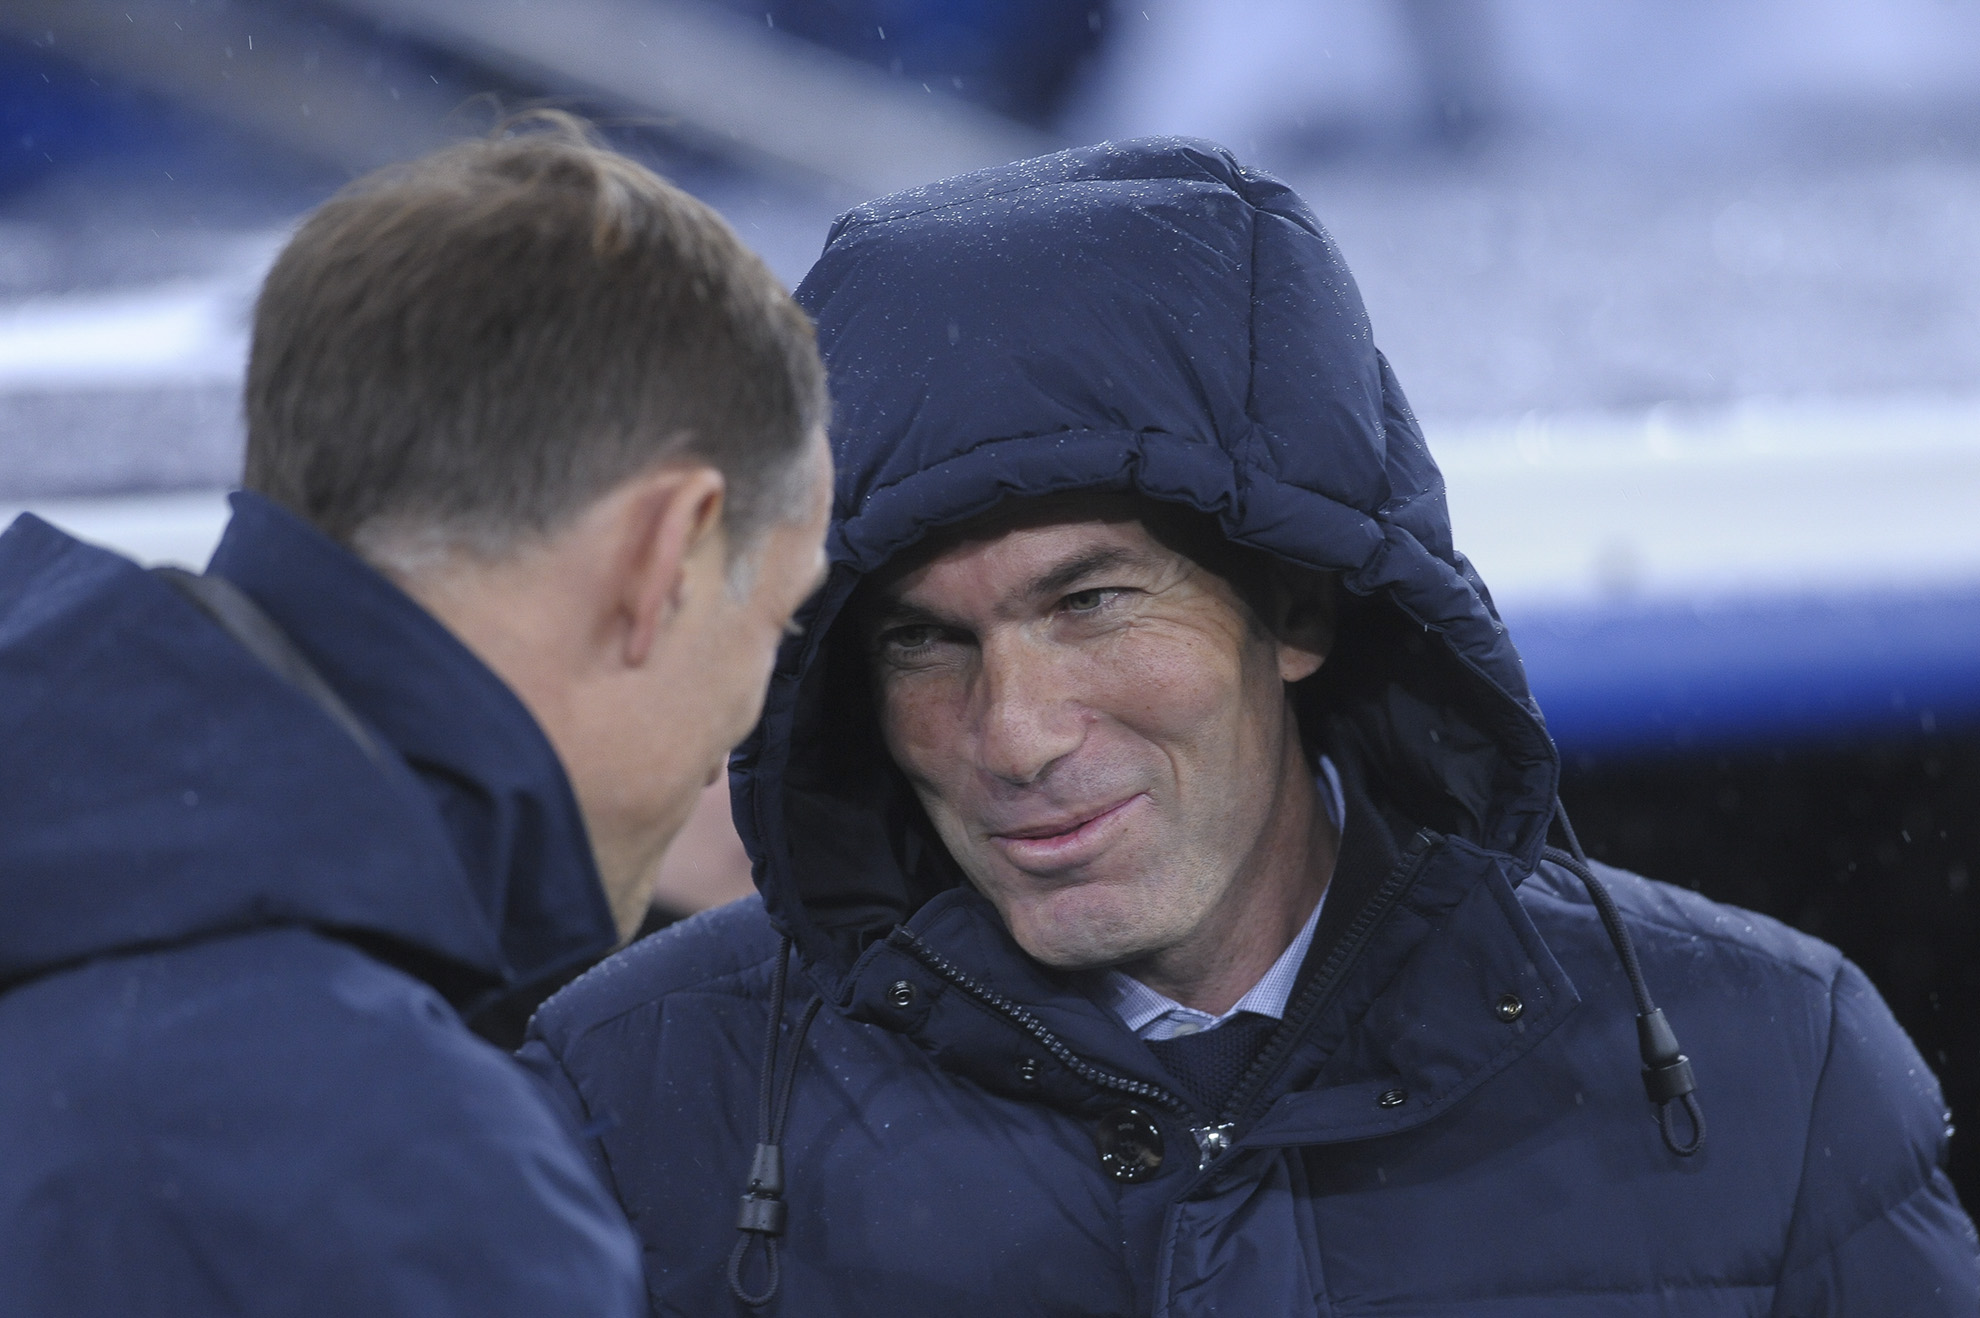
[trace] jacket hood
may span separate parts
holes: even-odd
[[[859,581],[929,534],[1011,499],[1072,491],[1129,492],[1210,515],[1229,539],[1306,568],[1338,572],[1346,592],[1335,653],[1297,695],[1311,735],[1356,762],[1372,793],[1405,820],[1509,857],[1520,874],[1536,865],[1553,809],[1557,762],[1515,651],[1479,577],[1453,548],[1442,480],[1371,330],[1355,285],[1332,239],[1289,187],[1206,142],[1167,138],[1107,144],[974,173],[867,203],[840,218],[796,297],[815,318],[835,397],[836,493],[828,584],[807,608],[804,633],[781,654],[761,724],[733,761],[736,817],[772,918],[794,937],[824,987],[871,941],[961,879],[878,740],[861,659],[837,622]]]
[[[0,739],[0,900],[0,984],[97,956],[272,925],[307,925],[358,939],[430,979],[458,1002],[576,954],[594,957],[612,944],[611,922],[560,767],[516,699],[440,626],[364,565],[266,500],[237,494],[235,517],[210,570],[233,578],[280,623],[357,713],[401,755],[376,764],[323,709],[264,666],[169,585],[117,555],[79,542],[29,515],[0,535]],[[497,752],[517,719],[540,747],[536,755]],[[420,707],[428,724],[463,726],[453,742],[420,736]],[[380,672],[369,689],[350,678],[366,665]],[[576,856],[543,862],[543,850]]]

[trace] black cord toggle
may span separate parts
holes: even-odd
[[[1566,851],[1549,846],[1544,849],[1545,858],[1563,866],[1578,878],[1588,893],[1625,973],[1638,1009],[1637,1026],[1645,1092],[1656,1110],[1656,1118],[1666,1148],[1679,1157],[1696,1155],[1705,1138],[1705,1121],[1694,1092],[1696,1085],[1691,1066],[1662,1010],[1652,1002],[1633,943],[1612,896],[1594,874],[1564,811],[1557,800],[1555,817],[1570,848]],[[1689,1139],[1679,1137],[1675,1114],[1680,1106],[1690,1122]]]
[[[1676,1037],[1660,1008],[1637,1017],[1640,1053],[1644,1064],[1643,1081],[1650,1101],[1661,1105],[1681,1098],[1693,1092],[1696,1087],[1689,1060],[1681,1053]]]
[[[779,1039],[782,1029],[792,940],[787,936],[782,940],[773,979],[768,1028],[759,1093],[759,1136],[739,1210],[737,1228],[741,1234],[728,1260],[728,1280],[732,1293],[749,1308],[767,1306],[780,1290],[781,1274],[777,1243],[785,1229],[789,1209],[783,1199],[784,1181],[781,1138],[788,1114],[798,1061],[807,1034],[823,1003],[814,996],[800,1017],[794,1036],[787,1067],[779,1068]],[[752,1247],[760,1242],[763,1248],[765,1281],[762,1290],[750,1291],[742,1278]]]
[[[755,1149],[748,1186],[743,1196],[737,1225],[740,1231],[761,1233],[766,1236],[782,1236],[788,1208],[782,1199],[783,1186],[781,1150],[778,1145],[758,1144]]]

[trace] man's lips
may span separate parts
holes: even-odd
[[[1020,868],[1057,867],[1081,863],[1109,843],[1126,826],[1127,818],[1145,795],[1138,793],[1095,811],[1086,811],[1047,822],[991,833],[990,841]]]

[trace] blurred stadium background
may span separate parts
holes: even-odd
[[[836,211],[877,193],[1076,142],[1160,131],[1212,136],[1297,185],[1339,240],[1447,475],[1457,529],[1518,637],[1566,759],[1565,799],[1596,855],[1768,913],[1841,944],[1874,977],[1944,1080],[1957,1118],[1980,1112],[1980,369],[1980,6],[1927,0],[1117,0],[0,0],[0,521],[21,507],[150,560],[204,561],[236,473],[245,325],[260,273],[297,217],[352,175],[485,127],[505,108],[549,102],[594,115],[620,143],[720,209],[790,283],[801,277]],[[748,890],[719,786],[668,863],[663,902],[678,914]],[[1980,1153],[1956,1140],[1955,1172],[1970,1205],[1980,1199]]]

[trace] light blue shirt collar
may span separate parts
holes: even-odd
[[[1121,971],[1108,971],[1101,986],[1102,999],[1134,1034],[1145,1040],[1162,1040],[1213,1029],[1242,1012],[1251,1012],[1281,1020],[1317,927],[1326,894],[1325,890],[1295,937],[1256,984],[1225,1013],[1214,1015],[1180,1004]],[[1338,770],[1324,755],[1319,762],[1319,784],[1324,803],[1338,833],[1344,826],[1344,803]]]

